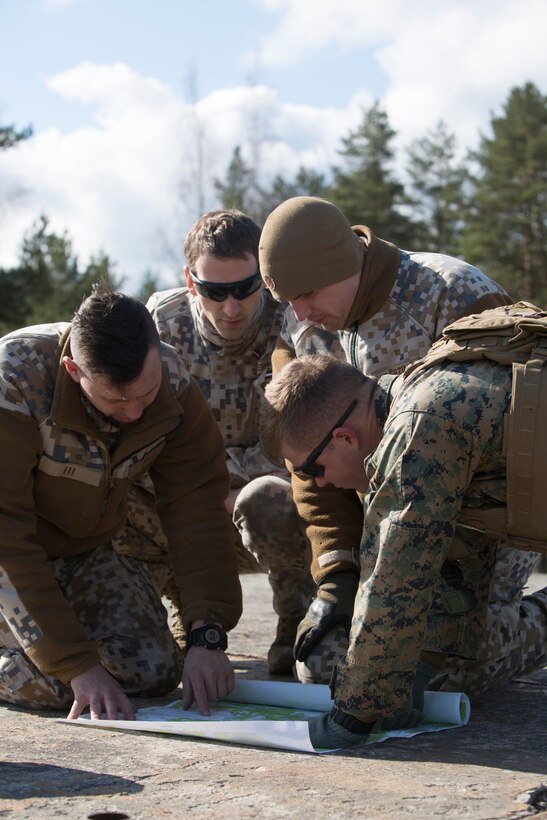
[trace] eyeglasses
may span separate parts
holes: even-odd
[[[198,293],[204,297],[217,302],[222,302],[230,295],[238,301],[242,301],[258,290],[262,284],[261,275],[259,271],[245,279],[230,283],[214,283],[205,281],[200,279],[191,271],[189,271],[190,277],[195,286]]]
[[[358,402],[358,399],[354,399],[341,417],[316,448],[312,451],[301,465],[293,466],[293,472],[298,476],[304,478],[311,478],[323,477],[325,472],[325,467],[315,463],[317,459],[325,449],[332,439],[335,430],[343,425],[343,424],[350,416]]]

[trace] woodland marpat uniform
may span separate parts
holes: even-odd
[[[373,235],[369,229],[353,227],[358,236],[366,231],[373,237],[369,252],[369,266],[374,270],[374,247],[386,246],[393,257],[385,276],[393,275],[393,286],[387,299],[371,316],[366,302],[351,311],[363,317],[349,330],[338,331],[339,349],[334,344],[330,352],[349,362],[364,374],[378,377],[387,373],[401,373],[405,366],[423,357],[445,326],[463,316],[511,302],[503,289],[476,268],[454,257],[431,253],[410,253],[398,249]],[[351,555],[351,545],[359,543],[363,518],[353,492],[345,493],[332,488],[317,489],[312,482],[293,477],[293,492],[311,542],[313,556],[312,571],[316,582],[329,573],[356,566]],[[275,372],[289,359],[311,351],[299,344],[302,331],[292,311],[288,311],[281,339],[274,354]],[[323,529],[316,522],[328,512],[330,525]]]
[[[490,362],[446,363],[409,377],[401,386],[402,377],[382,377],[376,389],[376,410],[383,436],[377,449],[364,462],[370,485],[364,504],[365,518],[360,554],[362,580],[357,594],[347,657],[339,663],[336,682],[336,705],[364,722],[373,721],[377,715],[399,713],[407,709],[416,665],[422,650],[458,656],[450,674],[441,672],[436,685],[448,688],[460,687],[470,695],[539,666],[546,658],[547,608],[522,601],[522,588],[536,561],[537,554],[510,550],[474,532],[470,537],[456,524],[462,507],[505,502],[505,466],[503,456],[503,417],[511,397],[512,379],[511,368]],[[499,611],[488,611],[497,564],[513,554],[511,584],[505,589],[506,602],[497,587]],[[395,396],[391,404],[387,398],[389,388]],[[460,594],[454,599],[454,586]]]

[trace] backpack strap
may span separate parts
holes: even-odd
[[[459,526],[479,531],[490,537],[506,541],[516,548],[547,553],[547,427],[543,427],[542,416],[547,413],[547,312],[527,302],[503,306],[475,315],[463,317],[445,328],[442,335],[422,360],[410,365],[404,372],[404,379],[446,361],[467,361],[485,358],[512,367],[512,389],[511,404],[504,421],[504,451],[506,458],[506,506],[463,508],[458,521]]]
[[[547,336],[544,343],[535,348],[526,364],[513,363],[513,388],[510,411],[506,420],[507,508],[507,530],[510,535],[519,538],[532,538],[543,540],[547,539],[547,430],[541,418],[547,409]]]

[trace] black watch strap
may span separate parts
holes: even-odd
[[[226,650],[227,646],[227,634],[222,628],[212,623],[207,623],[202,626],[194,629],[189,632],[186,641],[186,648],[188,649],[193,646],[201,646],[211,650],[219,649]]]

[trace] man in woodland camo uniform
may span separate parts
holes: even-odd
[[[274,374],[290,359],[302,354],[298,346],[302,332],[310,333],[309,325],[319,326],[324,331],[337,332],[344,358],[363,374],[378,377],[387,373],[401,373],[405,366],[423,356],[446,325],[460,317],[512,302],[504,291],[478,269],[456,258],[440,254],[407,252],[378,237],[367,226],[351,226],[338,208],[325,200],[312,197],[295,197],[281,204],[268,216],[261,236],[259,252],[260,269],[265,282],[276,298],[289,301],[294,311],[287,311],[280,339],[272,356]],[[328,683],[338,659],[344,656],[348,643],[349,628],[359,576],[359,546],[363,524],[362,501],[355,492],[332,487],[317,487],[313,481],[292,476],[293,495],[312,548],[312,575],[318,586],[317,596],[299,628],[295,649],[297,676],[304,682]],[[515,584],[522,588],[538,562],[538,554],[500,548],[497,555],[497,587],[491,594],[503,606]]]
[[[273,463],[264,454],[259,436],[259,421],[264,388],[271,377],[271,355],[278,338],[286,306],[275,301],[262,285],[257,262],[260,229],[249,217],[236,210],[207,212],[193,225],[185,241],[186,286],[152,295],[148,305],[162,339],[176,349],[183,364],[198,382],[211,408],[226,445],[226,462],[230,475],[230,491],[226,503],[233,520],[240,572],[266,571],[273,591],[273,607],[278,616],[277,634],[268,654],[269,671],[274,674],[290,673],[293,665],[293,647],[297,626],[306,611],[312,592],[307,542],[299,527],[288,474],[283,465]],[[148,543],[130,554],[161,562],[162,536],[157,519],[154,526],[153,496],[141,487],[134,495],[130,515],[136,527],[148,534]],[[320,338],[307,346],[305,334],[299,345],[304,353],[320,349]],[[179,604],[176,595],[169,594],[175,605]]]
[[[295,474],[310,476],[320,486],[352,487],[364,495],[364,525],[360,551],[360,569],[348,647],[334,674],[334,708],[309,728],[313,745],[329,748],[359,746],[373,729],[416,724],[422,715],[424,688],[463,691],[473,696],[547,663],[547,588],[525,598],[520,577],[496,579],[498,541],[457,524],[462,510],[506,502],[506,466],[503,427],[512,392],[512,368],[486,360],[432,364],[402,376],[365,377],[348,364],[327,356],[308,356],[290,362],[267,387],[263,424],[273,451],[281,454],[292,463]],[[492,589],[506,588],[507,598],[492,605]],[[320,601],[316,603],[316,614],[320,616]]]
[[[0,433],[3,464],[0,492],[0,700],[35,709],[63,708],[72,702],[69,718],[76,718],[88,705],[92,718],[136,715],[127,695],[154,696],[168,694],[183,677],[185,707],[195,699],[199,709],[208,715],[208,701],[224,696],[233,686],[233,671],[225,652],[225,630],[235,626],[241,613],[241,592],[229,518],[223,504],[228,488],[223,442],[198,385],[189,377],[173,349],[161,343],[151,316],[141,302],[100,285],[81,305],[72,323],[44,324],[12,332],[0,341]],[[135,539],[126,520],[128,490],[141,475],[149,475],[158,496],[157,512],[166,536],[174,576],[185,604],[181,615],[192,642],[185,659],[170,632],[158,589],[152,584],[141,562],[116,553],[112,543]],[[202,641],[202,632],[218,634],[218,647]]]

